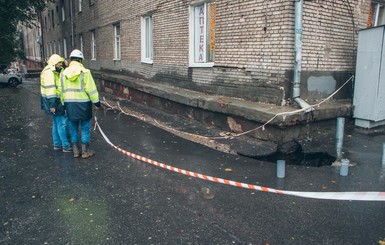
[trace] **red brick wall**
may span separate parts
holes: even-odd
[[[140,76],[158,83],[165,83],[190,89],[251,100],[279,104],[290,96],[290,86],[294,64],[294,0],[216,0],[216,38],[215,65],[211,68],[189,68],[189,5],[204,1],[196,0],[113,0],[111,1],[95,1],[95,5],[89,6],[89,1],[83,1],[83,11],[78,13],[78,1],[74,1],[74,17],[75,47],[79,47],[79,33],[83,35],[85,63],[89,68],[98,70],[103,69],[122,71]],[[357,34],[357,30],[365,28],[369,12],[369,0],[352,0],[348,1],[326,0],[304,1],[302,80],[305,91],[308,76],[333,76],[340,85],[346,76],[354,72]],[[141,64],[141,16],[151,13],[153,20],[154,64]],[[69,48],[71,31],[70,19],[68,17],[62,25],[63,29],[51,30],[46,34],[46,41],[62,39],[66,35]],[[116,22],[121,24],[121,61],[113,61],[113,26]],[[96,30],[97,48],[97,60],[90,60],[90,30]],[[49,10],[57,5],[51,4]]]

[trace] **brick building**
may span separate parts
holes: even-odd
[[[226,101],[239,100],[280,106],[291,104],[293,76],[296,58],[295,39],[300,39],[302,46],[300,73],[300,85],[301,97],[308,102],[323,99],[337,89],[354,73],[358,30],[383,23],[383,1],[357,0],[314,0],[310,1],[278,0],[116,0],[109,1],[91,0],[58,0],[54,3],[49,3],[48,7],[42,14],[43,45],[46,59],[53,53],[58,53],[67,58],[73,48],[81,49],[85,56],[86,67],[92,69],[103,90],[121,96],[149,104],[148,96],[214,112],[219,112],[259,123],[267,121],[244,113],[231,112],[225,109],[230,107],[226,105],[219,109],[205,105],[207,100],[192,102],[181,99],[181,92],[176,92],[171,96],[175,89],[180,89],[187,93],[199,93],[198,98],[214,96]],[[352,83],[342,89],[334,98],[339,99],[352,99]],[[295,20],[298,16],[296,9],[298,2],[303,4],[301,28],[295,31]],[[349,116],[349,112],[343,112],[342,116]],[[332,117],[339,116],[338,110]]]

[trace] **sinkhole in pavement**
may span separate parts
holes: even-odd
[[[305,166],[314,167],[331,166],[333,162],[335,162],[336,158],[326,152],[304,152],[302,146],[296,141],[291,141],[293,142],[286,143],[278,146],[277,151],[272,154],[264,156],[259,156],[253,157],[259,160],[276,163],[278,159],[279,160],[285,160],[285,164],[292,165]]]
[[[285,160],[285,163],[289,165],[307,166],[314,167],[331,166],[332,164],[336,159],[336,158],[332,156],[327,153],[323,152],[305,153],[301,151],[302,152],[295,152],[288,154],[278,153],[278,152],[273,154],[269,156],[259,157],[255,157],[256,159],[264,161],[272,162],[276,163],[278,159],[279,160]]]

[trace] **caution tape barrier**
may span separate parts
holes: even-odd
[[[125,155],[136,159],[156,166],[165,169],[189,176],[209,181],[242,188],[271,193],[301,197],[308,198],[318,199],[337,200],[344,200],[367,201],[385,201],[385,192],[310,192],[288,191],[275,189],[262,186],[255,185],[219,178],[210,176],[182,169],[161,163],[124,150],[118,147],[112,143],[104,133],[97,121],[97,119],[95,116],[95,125],[94,130],[98,129],[105,141],[114,148]]]

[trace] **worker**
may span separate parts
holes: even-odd
[[[99,98],[99,94],[90,70],[85,68],[83,64],[84,57],[82,52],[76,48],[70,54],[70,61],[69,65],[62,73],[60,78],[61,84],[60,88],[61,98],[68,116],[71,142],[72,143],[73,155],[75,158],[79,157],[86,158],[94,156],[95,152],[89,149],[90,141],[90,127],[92,115],[92,105],[95,105],[98,109],[101,105]],[[79,147],[79,127],[81,130],[81,150]]]
[[[68,139],[68,129],[67,127],[68,123],[64,108],[61,103],[58,89],[59,85],[59,76],[63,69],[63,65],[65,62],[64,58],[54,53],[48,60],[47,64],[41,73],[40,79],[41,101],[41,109],[48,115],[52,115],[52,130],[53,146],[54,150],[61,150],[64,152],[72,152],[72,149]]]

